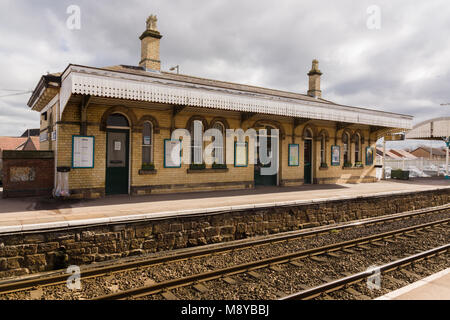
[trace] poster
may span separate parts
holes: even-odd
[[[247,167],[248,165],[248,147],[247,142],[235,142],[235,167]]]
[[[168,139],[164,140],[164,167],[167,168],[180,168],[181,166],[181,140],[173,140]]]
[[[72,168],[94,168],[94,150],[95,138],[92,136],[73,136],[72,147]]]
[[[373,165],[373,152],[374,152],[373,148],[369,147],[366,147],[366,165]]]
[[[331,165],[335,166],[339,166],[340,164],[340,147],[335,145],[333,146],[331,146]]]
[[[289,166],[299,166],[299,144],[289,144]]]
[[[121,141],[117,141],[119,140],[115,141],[114,142],[114,151],[121,151]]]

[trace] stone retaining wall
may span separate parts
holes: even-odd
[[[0,278],[4,278],[54,269],[63,246],[68,257],[68,263],[78,265],[171,249],[189,247],[287,231],[388,214],[396,213],[445,204],[450,202],[450,189],[393,195],[329,201],[291,206],[252,209],[230,212],[217,213],[208,215],[204,214],[174,218],[76,228],[0,235]]]

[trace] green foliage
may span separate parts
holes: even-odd
[[[155,165],[152,163],[143,163],[142,166],[142,170],[153,170],[155,169]]]
[[[227,165],[225,164],[219,164],[214,162],[212,165],[212,168],[215,169],[226,169],[227,167]]]
[[[200,164],[191,164],[190,167],[191,170],[202,170],[206,169],[206,164],[204,163]]]

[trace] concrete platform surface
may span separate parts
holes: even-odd
[[[63,200],[30,198],[20,199],[0,199],[0,233],[15,232],[101,223],[159,218],[180,215],[187,215],[259,207],[268,207],[278,205],[289,205],[321,201],[392,194],[406,192],[414,192],[446,188],[450,188],[450,181],[443,179],[417,179],[406,181],[397,181],[391,180],[372,183],[325,185],[310,185],[298,187],[260,187],[250,190],[222,191],[140,196],[110,196],[95,200]]]
[[[450,268],[447,269],[402,288],[389,293],[375,300],[450,300]]]

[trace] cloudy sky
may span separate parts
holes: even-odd
[[[61,71],[70,63],[100,67],[119,64],[138,65],[140,58],[140,42],[138,38],[145,28],[145,20],[149,14],[157,14],[159,29],[163,36],[161,47],[162,68],[166,70],[175,65],[180,65],[180,73],[197,76],[305,93],[307,89],[307,74],[315,57],[321,62],[323,97],[339,103],[413,115],[417,122],[433,117],[450,115],[450,106],[442,107],[441,103],[450,102],[450,42],[448,38],[450,30],[450,3],[446,0],[415,1],[401,0],[371,1],[293,0],[175,0],[131,1],[107,0],[92,1],[20,0],[0,0],[0,135],[19,135],[27,128],[39,127],[39,116],[25,106],[31,94],[13,95],[20,92],[10,90],[33,90],[43,74]],[[67,7],[77,5],[81,10],[81,27],[78,31],[67,28]],[[380,10],[379,20],[373,5]]]

